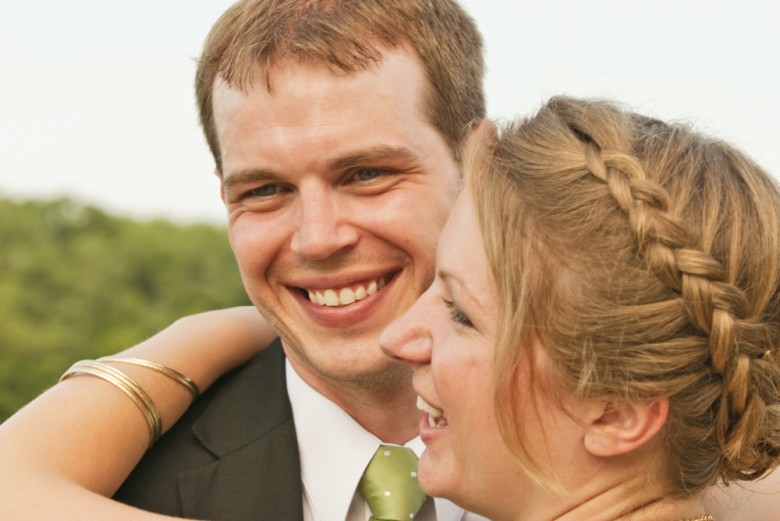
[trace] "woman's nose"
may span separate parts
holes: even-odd
[[[380,346],[386,355],[398,361],[412,365],[422,365],[430,362],[432,342],[432,336],[429,324],[425,319],[428,291],[418,298],[411,308],[388,325],[381,334],[379,340]]]

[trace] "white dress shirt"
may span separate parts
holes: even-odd
[[[303,495],[304,521],[367,521],[370,515],[368,505],[357,490],[357,486],[364,470],[382,442],[363,427],[339,407],[316,391],[299,377],[288,361],[286,369],[288,394],[291,402],[300,454]],[[467,512],[447,500],[428,498],[415,519],[419,521],[479,521],[485,519]],[[413,450],[419,458],[425,447],[418,436],[405,445]]]

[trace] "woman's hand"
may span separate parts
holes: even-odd
[[[78,375],[58,383],[0,425],[0,519],[76,519],[95,518],[160,520],[166,517],[132,508],[107,498],[115,492],[149,447],[149,428],[136,403],[111,384],[91,375]],[[275,333],[253,307],[240,307],[203,313],[182,318],[164,330],[116,356],[146,359],[169,367],[193,379],[203,391],[224,373],[248,361],[276,338]],[[159,372],[134,365],[110,363],[133,380],[149,395],[160,412],[164,430],[168,429],[192,403],[192,395],[180,383]]]

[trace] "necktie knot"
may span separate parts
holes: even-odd
[[[413,519],[425,500],[425,495],[419,485],[417,478],[417,457],[409,448],[381,445],[369,463],[359,483],[358,488],[366,500],[372,513],[370,521],[404,521]]]

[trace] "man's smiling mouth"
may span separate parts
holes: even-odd
[[[338,307],[345,306],[364,299],[382,289],[397,273],[394,272],[360,284],[354,284],[338,288],[318,289],[308,289],[302,288],[302,290],[308,297],[311,302],[328,307]]]

